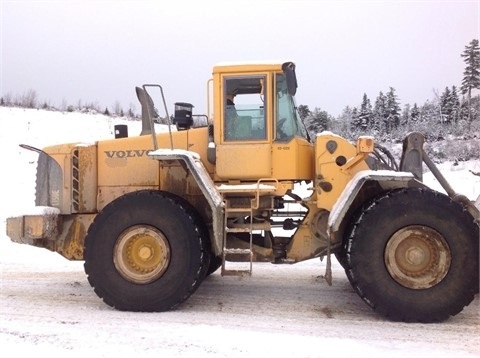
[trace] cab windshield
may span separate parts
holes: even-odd
[[[293,137],[298,136],[302,137],[308,140],[308,135],[304,125],[300,119],[295,102],[294,97],[289,94],[287,88],[287,83],[285,75],[278,73],[276,77],[276,141],[286,142],[291,140]]]

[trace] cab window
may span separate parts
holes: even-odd
[[[262,140],[266,140],[266,111],[264,98],[265,94],[264,84],[266,83],[266,76],[260,74],[260,76],[238,77],[225,77],[224,82],[224,140],[229,141]]]
[[[287,90],[287,82],[284,74],[276,74],[275,86],[276,96],[276,141],[289,141],[295,136],[299,136],[307,138],[307,133],[305,128],[298,115],[295,102],[294,97],[289,94]]]

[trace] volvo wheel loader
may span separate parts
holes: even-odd
[[[137,311],[165,311],[176,307],[193,293],[207,276],[220,269],[222,275],[251,275],[253,262],[269,262],[273,264],[292,264],[314,258],[326,258],[325,278],[331,285],[331,254],[337,257],[355,291],[374,310],[394,321],[421,322],[441,321],[458,313],[473,300],[479,285],[479,210],[473,203],[453,191],[423,150],[424,135],[412,132],[405,138],[399,163],[371,137],[361,137],[354,143],[330,132],[322,132],[311,139],[298,115],[294,97],[298,87],[294,62],[221,64],[213,67],[213,77],[207,83],[207,112],[205,125],[196,125],[191,103],[176,102],[174,115],[170,116],[161,85],[146,85],[135,88],[142,107],[142,132],[135,136],[124,135],[94,143],[71,143],[39,149],[23,146],[38,153],[35,211],[7,219],[7,234],[15,242],[46,248],[72,260],[83,260],[88,281],[105,303],[120,310]],[[152,100],[156,95],[163,100],[167,119],[173,119],[168,132],[157,133],[155,124],[159,113]],[[428,166],[446,189],[447,195],[430,189],[422,183],[422,162]],[[307,195],[298,193],[299,184],[308,187]]]

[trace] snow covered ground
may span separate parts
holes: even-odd
[[[2,175],[0,179],[0,270],[0,344],[3,352],[10,351],[9,356],[43,355],[58,356],[65,353],[72,357],[127,355],[177,357],[243,357],[247,356],[304,357],[346,356],[365,357],[403,357],[408,354],[430,357],[480,357],[480,305],[478,297],[460,314],[440,324],[407,324],[390,322],[375,314],[353,291],[341,267],[335,261],[333,269],[334,281],[330,288],[321,277],[325,269],[324,261],[312,260],[291,266],[264,264],[255,264],[252,278],[221,277],[217,272],[205,280],[196,293],[175,311],[163,313],[141,313],[119,312],[105,305],[95,294],[86,280],[82,262],[69,262],[57,254],[41,249],[12,243],[5,234],[5,218],[33,204],[36,155],[17,146],[22,143],[38,147],[59,143],[113,138],[113,126],[118,123],[128,123],[130,136],[140,132],[140,123],[109,118],[99,115],[16,109],[0,107],[0,148],[2,152]],[[455,164],[445,163],[439,167],[455,190],[474,200],[480,195],[480,178],[470,172],[480,172],[480,161]],[[423,180],[436,189],[441,188],[430,173],[426,173]]]

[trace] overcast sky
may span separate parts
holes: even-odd
[[[394,87],[401,103],[420,104],[434,97],[434,89],[441,93],[447,86],[460,85],[465,65],[460,55],[471,40],[480,37],[480,1],[304,1],[300,0],[184,1],[12,1],[0,0],[0,95],[19,95],[33,88],[40,100],[56,105],[95,102],[110,109],[117,100],[125,110],[133,104],[139,112],[134,86],[146,83],[162,84],[171,112],[174,102],[191,102],[198,114],[206,111],[206,82],[211,76],[212,66],[218,62],[286,59],[296,61],[299,86],[296,103],[320,108],[337,117],[346,105],[358,106],[365,92],[373,103],[379,92]]]

